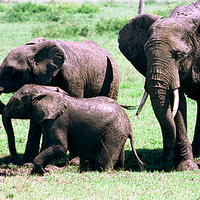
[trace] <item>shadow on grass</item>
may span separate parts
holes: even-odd
[[[174,170],[174,165],[173,161],[165,163],[163,159],[163,149],[137,149],[137,152],[139,157],[146,165],[144,170],[148,172],[158,171],[169,172]],[[8,156],[0,158],[0,176],[14,176],[18,174],[30,171],[32,167],[32,165],[19,166],[14,164],[11,156]],[[132,151],[126,150],[125,153],[125,171],[140,172],[142,171],[134,154]],[[69,155],[68,153],[65,157],[59,159],[55,159],[50,162],[51,167],[52,166],[56,166],[61,168],[66,166],[68,168],[66,165]],[[88,161],[84,163],[80,164],[80,166],[76,166],[70,167],[71,170],[80,172],[91,171],[91,165]],[[198,155],[194,158],[196,159],[200,158]],[[18,155],[21,156],[23,155]]]
[[[174,170],[174,165],[173,161],[166,163],[164,162],[163,157],[163,150],[161,149],[149,150],[151,149],[138,149],[137,152],[139,157],[145,164],[144,170],[150,172],[157,171],[161,171],[168,172]],[[140,172],[142,171],[138,163],[137,159],[132,151],[130,151],[126,150],[125,153],[125,171]],[[88,163],[84,163],[79,167],[80,171],[81,172],[91,170],[90,168],[90,164]]]
[[[174,170],[174,165],[173,161],[169,162],[164,162],[163,157],[163,149],[137,149],[137,152],[139,157],[145,165],[145,169],[143,170],[150,172],[157,171],[161,171],[168,172]],[[125,164],[125,170],[132,171],[141,171],[140,167],[138,164],[138,162],[133,152],[128,150],[126,151],[125,152],[125,159],[126,157]]]

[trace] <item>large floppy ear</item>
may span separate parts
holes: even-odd
[[[48,85],[54,77],[55,77],[62,66],[64,62],[65,58],[65,54],[63,49],[59,44],[58,42],[54,40],[49,40],[51,41],[46,41],[40,42],[35,45],[31,46],[32,52],[32,53],[28,55],[28,61],[33,73],[33,82],[36,84],[44,85]]]
[[[38,95],[39,96],[34,97],[34,99],[32,102],[32,118],[36,123],[41,124],[44,120],[51,119],[55,119],[63,114],[65,110],[67,107],[67,102],[65,98],[64,99],[63,94],[59,94],[59,92],[55,92],[51,91],[50,92]]]
[[[148,30],[151,25],[157,20],[163,18],[160,16],[149,14],[140,14],[133,18],[120,30],[118,39],[119,47],[119,48],[122,53],[132,64],[142,75],[146,76],[147,63],[145,54],[144,50],[144,46],[148,39],[149,39],[149,35]]]

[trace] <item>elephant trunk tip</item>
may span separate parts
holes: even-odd
[[[137,119],[137,118],[141,111],[147,99],[148,95],[148,94],[145,90],[140,104],[136,113],[134,117],[134,120]]]

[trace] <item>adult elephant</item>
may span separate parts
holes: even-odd
[[[114,58],[105,50],[101,48],[93,41],[75,42],[68,42],[52,40],[46,40],[43,38],[36,38],[28,43],[13,50],[11,50],[3,61],[0,67],[0,93],[6,93],[15,92],[25,84],[32,83],[42,85],[48,85],[57,86],[67,92],[70,96],[82,98],[83,97],[107,96],[115,100],[117,99],[119,87],[119,77],[118,66]],[[25,152],[20,163],[31,162],[38,153],[41,134],[41,127],[31,120],[28,141]],[[2,102],[0,108],[0,112],[1,114],[4,107]]]
[[[140,73],[146,77],[145,89],[150,95],[151,103],[155,114],[160,124],[163,136],[164,146],[164,157],[166,161],[174,159],[176,170],[190,170],[198,168],[193,158],[192,147],[187,137],[186,101],[184,93],[189,97],[197,101],[198,108],[197,119],[193,144],[193,151],[200,154],[200,13],[200,0],[187,6],[179,6],[174,9],[167,19],[159,16],[148,14],[139,15],[130,20],[120,31],[118,40],[120,50],[124,55],[134,66]]]

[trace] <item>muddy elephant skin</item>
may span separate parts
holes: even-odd
[[[15,161],[19,162],[19,157],[16,151],[15,145],[14,134],[11,122],[11,118],[27,119],[31,119],[41,126],[44,137],[44,143],[43,148],[37,157],[33,160],[34,166],[31,173],[36,173],[43,174],[45,166],[53,159],[65,155],[67,150],[89,161],[94,164],[93,169],[101,171],[107,169],[112,169],[115,167],[119,167],[123,168],[125,159],[124,152],[124,145],[127,139],[130,138],[132,149],[136,156],[140,165],[143,164],[137,155],[137,154],[133,145],[133,135],[131,125],[127,115],[123,108],[113,99],[106,97],[80,98],[75,98],[70,96],[64,91],[58,87],[42,86],[31,84],[26,84],[11,97],[2,114],[3,123],[8,136],[9,149]]]
[[[107,96],[113,99],[117,100],[119,87],[119,75],[118,66],[114,58],[105,50],[92,41],[76,42],[70,42],[51,40],[46,40],[43,38],[37,38],[24,45],[10,51],[3,61],[0,67],[0,93],[6,93],[15,92],[25,84],[33,83],[33,84],[57,86],[64,90],[71,96],[79,98],[87,98],[97,96]],[[38,154],[41,131],[37,124],[31,121],[30,126],[30,131],[27,145],[24,156],[22,158],[21,163],[31,162],[35,157]],[[0,114],[3,110],[4,106],[0,101]],[[39,133],[34,135],[34,140],[32,135],[33,131]]]
[[[160,124],[162,132],[164,145],[164,159],[167,161],[173,159],[177,170],[190,170],[198,168],[193,158],[193,152],[197,154],[200,153],[200,80],[200,2],[199,0],[187,6],[179,6],[174,9],[167,19],[160,16],[145,14],[139,15],[130,20],[120,31],[118,40],[120,50],[124,55],[134,66],[140,73],[146,77],[145,89],[149,94],[154,112]],[[184,94],[193,99],[196,100],[198,108],[196,125],[194,138],[192,147],[187,137],[186,100]]]

